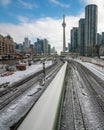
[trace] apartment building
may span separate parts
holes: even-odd
[[[9,35],[5,37],[1,35],[0,36],[0,59],[13,59],[14,57],[14,44],[13,40]]]

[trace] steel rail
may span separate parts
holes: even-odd
[[[33,73],[33,74],[26,77],[14,83],[7,87],[7,89],[1,92],[0,93],[0,97],[1,97],[6,94],[9,93],[12,88],[14,89],[15,88],[25,83],[38,75],[39,75],[43,72],[42,68],[40,71]],[[46,70],[48,70],[52,67],[54,67],[57,63],[55,61],[55,63],[47,67],[46,66]]]
[[[33,108],[31,110],[27,116],[19,127],[18,130],[58,130],[58,123],[60,112],[61,103],[63,95],[64,95],[63,92],[65,90],[64,85],[64,81],[66,73],[67,63],[67,61],[62,67],[60,71],[57,74],[51,83],[40,98]]]
[[[93,77],[98,77],[96,76],[90,71],[82,65],[78,64],[80,65],[76,64],[78,70],[80,75],[81,75],[82,80],[83,78],[84,83],[87,87],[88,91],[89,91],[91,96],[93,96],[94,101],[96,101],[97,105],[96,103],[96,107],[98,104],[98,110],[99,108],[98,113],[100,114],[101,112],[101,116],[104,112],[104,103],[103,98],[104,100],[103,93],[103,88],[101,92],[100,88],[101,89],[100,87],[102,86],[102,82],[101,84],[98,83],[98,79],[97,79]],[[103,129],[104,127],[104,126],[100,121],[100,124],[96,124],[96,129],[99,128]],[[103,122],[103,117],[99,120],[102,120]],[[85,122],[87,123],[90,121]],[[87,124],[88,126],[89,127],[89,124]],[[97,114],[97,109],[96,112]],[[89,129],[91,128],[87,128]]]
[[[68,83],[66,87],[66,93],[64,102],[63,107],[62,118],[61,125],[61,129],[59,130],[77,130],[100,129],[104,130],[104,120],[103,122],[104,116],[104,102],[103,98],[104,88],[104,82],[99,78],[91,72],[91,71],[81,64],[74,61],[70,61],[71,72],[69,76]]]
[[[24,85],[22,85],[22,83],[21,83],[21,88],[19,87],[18,88],[20,88],[20,89],[16,89],[17,87],[16,88],[14,87],[13,90],[12,89],[9,90],[13,91],[14,89],[16,89],[16,91],[12,92],[13,93],[8,95],[6,94],[6,95],[4,95],[6,98],[3,97],[4,99],[2,102],[0,102],[0,110],[3,109],[5,106],[7,106],[10,102],[17,98],[19,96],[22,94],[27,90],[30,89],[30,87],[36,82],[38,82],[38,80],[37,79],[34,79],[34,77],[33,77],[33,80],[31,76],[30,77],[28,77],[30,79],[30,81],[28,81],[28,79],[27,79],[27,82],[25,82],[23,81]],[[56,71],[57,72],[57,66],[55,70],[53,69],[53,73],[54,73],[54,71]],[[48,70],[49,72],[46,72],[49,73],[50,72],[49,69]],[[58,66],[60,68],[61,65]],[[25,83],[27,84],[25,85]],[[31,79],[30,78],[31,77]],[[50,68],[51,69],[51,68]],[[40,72],[40,71],[39,71]],[[52,74],[52,73],[51,73]],[[39,75],[39,74],[38,74]],[[29,83],[28,82],[29,82]],[[28,83],[28,84],[27,83]]]
[[[104,97],[103,94],[104,96],[103,89],[100,89],[101,86],[100,85],[97,81],[97,79],[96,81],[92,75],[87,76],[89,75],[87,74],[90,74],[87,69],[80,66],[80,68],[78,69],[80,73],[80,75],[82,75],[83,80],[88,82],[86,83],[90,85],[91,86],[87,88],[93,93],[91,94],[96,95],[95,98],[97,101],[103,112],[104,112],[104,100],[103,102]],[[99,88],[99,92],[97,89],[95,88]],[[96,86],[98,87],[93,87]],[[82,70],[84,69],[84,71]],[[84,74],[84,78],[83,76]]]

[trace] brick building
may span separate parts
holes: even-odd
[[[14,44],[13,40],[9,35],[5,37],[1,35],[0,36],[0,59],[13,59],[14,57]]]

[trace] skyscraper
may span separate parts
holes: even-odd
[[[30,47],[30,41],[28,37],[25,37],[24,40],[24,49],[26,49]]]
[[[79,31],[78,36],[79,50],[79,54],[82,56],[86,55],[85,54],[85,19],[81,18],[79,21]]]
[[[98,14],[97,9],[98,11],[97,6],[98,5],[90,4],[92,5],[87,5],[85,9],[85,36],[86,50],[86,55],[91,56],[95,55],[94,54],[94,48],[97,43],[97,20]]]
[[[102,41],[102,35],[98,33],[97,34],[97,44],[100,45],[101,45]]]
[[[65,29],[66,25],[65,20],[65,15],[63,15],[63,21],[62,25],[63,29],[63,52],[67,51],[66,50],[66,44],[65,33]]]
[[[50,54],[51,46],[49,43],[49,41],[45,38],[46,39],[41,39],[37,38],[37,40],[34,44],[34,48],[35,54]]]
[[[77,52],[79,52],[78,41],[78,27],[73,27],[71,30],[71,52],[79,53]]]
[[[43,52],[46,54],[48,54],[48,45],[49,41],[45,38],[43,41]]]
[[[43,52],[43,40],[38,38],[37,39],[37,40],[34,44],[34,48],[35,54],[42,54]]]
[[[101,42],[104,46],[104,32],[102,32],[101,41]]]

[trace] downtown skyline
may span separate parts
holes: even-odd
[[[104,27],[103,22],[104,24],[103,14],[104,10],[103,8],[104,4],[104,0],[88,0],[86,3],[86,0],[76,0],[76,2],[71,0],[59,0],[61,1],[55,0],[44,0],[44,2],[40,0],[36,0],[34,3],[34,0],[19,0],[15,1],[11,0],[0,0],[0,9],[1,7],[0,14],[1,14],[0,21],[0,33],[1,35],[5,35],[9,34],[13,37],[14,41],[18,43],[22,43],[25,36],[27,36],[32,40],[30,41],[35,42],[37,38],[47,38],[52,46],[55,46],[57,51],[62,51],[63,45],[63,34],[62,23],[63,13],[65,13],[66,17],[66,47],[70,40],[70,30],[74,27],[78,27],[78,22],[80,18],[84,18],[85,16],[84,11],[85,13],[85,6],[89,4],[96,4],[98,7],[98,32],[100,33],[104,31]]]

